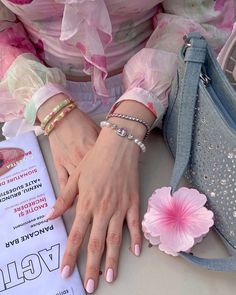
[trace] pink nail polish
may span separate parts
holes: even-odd
[[[53,215],[55,211],[55,209],[53,208],[51,208],[48,213],[44,216],[45,221],[46,220],[50,219]]]
[[[66,267],[65,265],[61,273],[62,278],[65,279],[69,277],[70,273],[70,268],[67,264]]]
[[[140,246],[137,244],[136,243],[134,249],[134,253],[136,256],[140,256],[141,252],[140,250]]]
[[[94,291],[94,280],[93,279],[89,279],[87,282],[86,287],[86,291],[89,293],[93,293]]]
[[[109,284],[110,283],[113,281],[113,269],[112,268],[108,268],[106,275],[106,280]]]

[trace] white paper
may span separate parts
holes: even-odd
[[[61,218],[51,221],[45,221],[44,216],[49,210],[55,202],[55,197],[45,164],[36,138],[33,132],[29,132],[9,140],[0,142],[0,292],[5,295],[22,295],[26,294],[41,295],[80,295],[85,294],[77,268],[74,272],[72,276],[67,279],[62,279],[60,273],[60,266],[65,248],[67,236],[63,222]]]

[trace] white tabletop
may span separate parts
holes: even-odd
[[[141,257],[137,258],[130,254],[129,249],[130,244],[128,230],[125,228],[120,258],[119,275],[116,281],[111,284],[106,283],[101,276],[98,289],[95,294],[100,295],[119,295],[123,294],[142,295],[146,294],[151,295],[229,295],[236,294],[236,273],[223,273],[206,270],[190,264],[179,257],[175,257],[169,256],[161,252],[155,247],[148,247],[148,242],[144,240]],[[173,160],[163,141],[162,137],[158,131],[154,131],[147,142],[147,152],[141,156],[140,163],[141,193],[141,217],[146,210],[147,200],[156,187],[168,186],[173,166]],[[194,254],[204,257],[212,258],[228,256],[220,240],[213,231],[207,235],[201,244],[197,245],[194,249]],[[41,137],[40,142],[56,193],[58,188],[47,138]],[[86,245],[84,245],[80,253],[78,264],[82,278],[84,274],[86,258]],[[74,208],[71,208],[64,218],[67,229],[70,230],[74,215]]]

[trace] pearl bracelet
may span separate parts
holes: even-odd
[[[116,131],[116,134],[121,137],[127,137],[131,142],[131,140],[136,144],[138,145],[142,152],[144,152],[146,151],[146,147],[144,143],[140,140],[136,138],[124,128],[122,128],[118,126],[107,121],[102,121],[101,120],[100,125],[101,128],[106,127],[110,128]]]

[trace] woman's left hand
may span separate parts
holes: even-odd
[[[68,240],[61,268],[63,277],[67,277],[72,273],[76,263],[78,252],[81,246],[86,232],[91,221],[92,225],[88,246],[88,250],[86,270],[84,284],[88,293],[92,293],[97,288],[101,259],[106,245],[105,279],[111,283],[117,276],[117,272],[123,225],[126,219],[131,237],[131,250],[136,256],[140,256],[141,246],[141,237],[139,217],[139,183],[138,170],[139,148],[136,144],[116,135],[114,131],[109,128],[103,128],[95,144],[87,154],[70,177],[66,187],[58,198],[52,211],[51,219],[61,216],[72,204],[77,195],[79,195],[76,210],[76,215]]]

